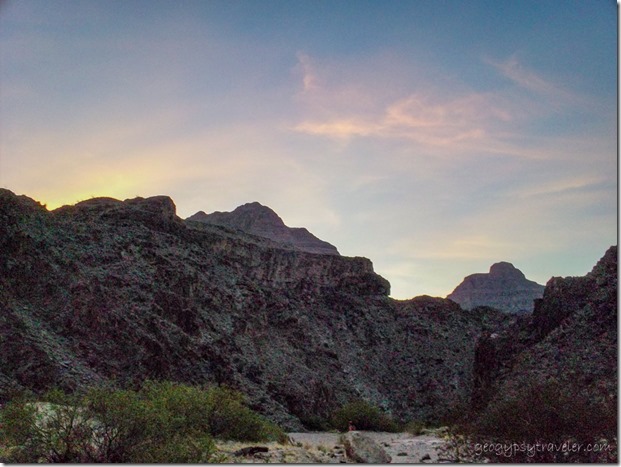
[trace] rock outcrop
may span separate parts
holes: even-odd
[[[521,271],[508,262],[500,262],[492,265],[488,273],[477,273],[466,277],[447,298],[456,302],[464,309],[469,310],[479,306],[488,306],[509,313],[529,313],[533,311],[534,300],[541,298],[544,290],[544,286],[527,279]]]
[[[320,254],[339,255],[338,250],[333,245],[319,239],[304,228],[293,228],[287,227],[279,216],[273,210],[256,202],[241,205],[232,212],[215,212],[210,214],[200,211],[186,219],[190,221],[199,222],[227,227],[269,239],[282,246],[297,250]]]

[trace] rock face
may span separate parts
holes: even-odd
[[[488,273],[479,273],[468,276],[461,283],[447,298],[456,302],[464,309],[469,310],[479,306],[488,306],[509,313],[529,313],[533,311],[534,300],[541,298],[545,287],[533,281],[528,280],[521,271],[508,262],[500,262],[492,265]]]
[[[270,239],[280,245],[300,251],[322,254],[339,255],[338,250],[332,245],[317,238],[305,228],[293,228],[287,227],[279,216],[273,210],[255,201],[241,206],[230,212],[215,212],[210,214],[200,211],[186,220],[222,226],[240,230],[247,233]]]
[[[489,401],[513,393],[528,381],[558,381],[562,387],[571,388],[616,407],[617,395],[617,348],[618,344],[617,315],[617,246],[612,246],[590,273],[583,277],[552,278],[548,281],[542,299],[537,300],[533,314],[523,316],[492,333],[483,333],[477,344],[474,369],[475,389],[473,394],[475,405],[483,406]]]
[[[253,407],[290,431],[298,431],[330,416],[342,404],[362,398],[401,419],[440,419],[469,400],[473,385],[474,344],[478,335],[507,317],[492,310],[465,312],[455,302],[426,296],[400,302],[388,298],[389,283],[373,271],[371,261],[284,247],[273,240],[222,226],[179,219],[168,196],[120,201],[107,198],[93,199],[50,212],[33,200],[0,189],[0,400],[6,400],[13,391],[28,388],[38,393],[55,386],[69,391],[107,382],[134,388],[147,378],[198,384],[221,383],[244,392]]]

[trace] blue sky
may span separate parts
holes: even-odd
[[[179,216],[186,217],[197,211],[229,210],[253,200],[272,207],[289,226],[304,226],[348,256],[366,256],[391,283],[394,297],[407,298],[422,294],[445,296],[468,274],[487,271],[493,262],[510,261],[532,279],[544,284],[552,276],[583,275],[617,238],[617,4],[607,0],[512,0],[474,1],[456,0],[116,1],[8,1],[0,3],[0,185],[55,207],[96,196],[130,197],[168,194],[176,201]]]

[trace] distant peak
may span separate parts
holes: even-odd
[[[319,239],[304,228],[289,228],[274,210],[255,201],[240,206],[231,212],[221,212],[217,211],[211,214],[206,214],[199,212],[187,219],[187,220],[228,227],[266,238],[294,249],[315,253],[338,255],[338,250],[332,245]]]
[[[273,210],[267,206],[255,201],[253,202],[244,204],[236,208],[233,212],[247,211],[262,212],[267,212],[271,213],[276,214],[274,210]]]
[[[519,313],[532,313],[534,300],[542,297],[544,288],[543,286],[527,279],[521,271],[508,262],[497,262],[490,267],[489,273],[478,273],[467,276],[447,297],[459,304],[463,308],[469,310],[479,306],[489,306],[506,312]]]
[[[271,225],[285,226],[284,222],[276,212],[270,208],[255,201],[255,202],[245,204],[236,208],[236,209],[229,214],[235,216],[243,216],[243,218],[250,222],[267,222]]]
[[[494,276],[498,277],[503,276],[510,276],[518,278],[525,278],[524,274],[512,264],[508,262],[499,262],[491,265],[489,272],[490,276]]]

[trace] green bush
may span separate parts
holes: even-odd
[[[225,387],[212,387],[207,392],[207,400],[205,406],[211,434],[216,438],[243,441],[277,441],[284,442],[287,438],[286,434],[278,427],[247,407],[242,394]]]
[[[5,456],[9,462],[57,462],[61,463],[74,462],[85,462],[89,460],[87,453],[92,432],[90,422],[84,410],[73,403],[73,398],[55,390],[44,395],[43,401],[37,402],[26,399],[17,399],[6,404],[0,415],[1,430],[0,435],[6,445]]]
[[[616,433],[616,410],[612,411],[606,410],[603,403],[592,399],[568,386],[563,386],[555,381],[540,383],[527,380],[519,391],[491,404],[484,412],[476,424],[476,432],[485,435],[491,435],[514,441],[531,441],[544,439],[553,442],[571,437],[582,442],[587,442]]]
[[[202,446],[207,457],[213,449],[212,441],[203,439],[210,434],[195,426],[192,420],[186,418],[183,413],[177,412],[168,399],[176,395],[174,390],[169,393],[162,391],[157,392],[97,389],[89,392],[83,401],[95,423],[93,442],[96,446],[93,462],[197,462],[203,459],[203,453],[197,449],[191,450],[187,446]]]
[[[18,445],[26,442],[30,434],[30,430],[36,418],[36,408],[33,404],[28,404],[28,399],[18,399],[16,400],[7,402],[3,408],[1,414],[0,423],[0,441],[6,446],[13,445]]]
[[[357,430],[380,431],[395,432],[399,431],[398,425],[392,418],[380,411],[380,409],[363,400],[358,400],[348,403],[333,413],[331,422],[334,428],[340,431],[348,431],[349,423],[351,421]]]
[[[242,395],[227,388],[213,387],[206,390],[185,385],[166,382],[147,382],[140,391],[116,390],[105,388],[90,389],[85,395],[66,395],[58,391],[52,391],[43,397],[44,402],[17,400],[8,403],[0,413],[0,439],[4,440],[1,456],[11,462],[40,462],[172,463],[207,462],[214,459],[215,448],[213,437],[225,439],[255,441],[284,439],[285,435],[280,429],[245,406]]]
[[[538,382],[531,380],[525,380],[520,388],[513,393],[506,394],[503,398],[492,402],[471,426],[463,426],[458,429],[459,436],[454,433],[450,440],[455,449],[470,456],[477,455],[481,461],[481,452],[477,453],[475,447],[484,445],[493,446],[515,446],[511,451],[496,451],[486,452],[484,457],[493,462],[577,462],[616,461],[617,455],[616,441],[617,431],[616,406],[611,400],[607,402],[589,397],[570,385],[562,385],[556,381]],[[529,452],[524,448],[543,444],[563,447],[564,442],[574,446],[600,445],[606,448],[601,451],[588,451],[584,449],[568,452],[562,449],[543,449]]]

